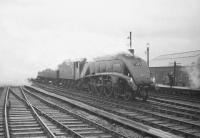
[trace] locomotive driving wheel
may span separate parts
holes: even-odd
[[[108,86],[105,86],[104,89],[104,94],[106,97],[110,97],[112,94],[112,87]]]
[[[105,89],[102,85],[97,87],[98,91],[98,94],[97,95],[99,96],[103,94],[105,90]]]
[[[140,88],[140,95],[144,102],[145,101],[146,101],[148,97],[148,91],[144,88]]]
[[[92,88],[91,84],[90,79],[84,79],[82,82],[82,86],[85,87],[85,88],[89,94],[92,94]]]
[[[117,99],[119,96],[119,88],[117,86],[113,86],[112,89],[113,94],[115,99]]]
[[[92,94],[92,87],[89,83],[87,86],[88,92],[90,94]]]
[[[127,101],[132,99],[133,97],[133,95],[131,89],[127,86],[125,86],[124,89],[124,94],[123,99]]]
[[[110,97],[113,93],[112,82],[110,81],[108,82],[104,85],[104,91],[103,91],[105,96],[108,97]]]
[[[101,96],[100,88],[101,89],[100,87],[95,85],[94,87],[96,95],[99,96]]]

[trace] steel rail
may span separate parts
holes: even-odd
[[[191,106],[190,110],[189,107],[185,106],[184,107],[184,103],[180,103],[180,105],[170,104],[170,102],[165,104],[163,100],[162,103],[153,99],[151,98],[153,97],[149,97],[148,102],[149,102],[154,106],[152,106],[148,109],[155,109],[155,110],[156,111],[161,111],[162,109],[163,113],[167,111],[168,112],[173,114],[171,115],[174,115],[187,116],[186,118],[198,118],[200,117],[196,116],[192,116],[193,113],[194,114],[200,114],[200,110],[199,112],[196,108],[197,107]],[[62,94],[58,93],[61,95],[66,94],[66,92],[62,89],[58,88],[57,91],[58,92],[62,92]],[[55,91],[57,90],[53,88],[51,89],[47,87],[48,88],[43,88],[46,90],[50,91],[55,90]],[[119,101],[116,102],[119,104],[121,103],[123,105],[127,103],[123,101],[119,103]],[[80,96],[80,94],[75,93],[75,97]],[[89,98],[89,99],[94,100],[93,98],[96,98],[92,96],[90,97]],[[70,99],[71,97],[74,93],[71,93],[70,91]],[[158,109],[158,106],[161,107],[165,107],[163,108],[159,108],[161,109],[157,110],[156,109]],[[188,116],[187,113],[189,113],[192,115],[189,117]],[[86,98],[86,96],[81,95],[81,97]],[[98,96],[98,100],[97,103],[100,100]],[[142,105],[146,105],[144,104],[142,103]],[[180,108],[178,107],[176,106],[180,106]],[[69,95],[66,96],[69,97]],[[176,109],[176,111],[173,110]],[[105,100],[107,99],[106,97]],[[155,96],[154,98],[156,98]],[[158,96],[157,98],[159,98]]]
[[[173,129],[172,131],[172,128],[168,128],[167,126],[162,126],[162,125],[158,128],[164,128],[162,130],[166,131],[166,129],[167,129],[172,132],[173,130],[174,134],[176,134],[180,133],[188,136],[191,136],[189,135],[194,136],[193,134],[186,133],[185,131],[181,130],[177,130]],[[149,124],[151,124],[151,126],[155,126],[154,127],[158,125],[159,126],[158,124],[145,121],[146,120],[142,120],[144,123],[144,121],[148,123]],[[130,119],[133,119],[128,115],[123,115]],[[121,115],[119,113],[115,112],[114,113]],[[140,110],[140,108],[135,108],[138,110]],[[158,109],[163,111],[165,110],[162,109]],[[153,108],[151,109],[156,109],[151,107],[150,109]],[[166,118],[166,116],[162,116],[165,117]],[[170,118],[167,119],[168,121],[169,119]],[[108,105],[110,105],[109,103]],[[114,103],[113,105],[115,105]],[[162,111],[161,113],[163,113]],[[136,117],[135,119],[137,119]],[[179,122],[180,124],[180,121]]]
[[[181,103],[177,102],[176,99],[166,99],[162,97],[150,97],[149,99],[150,103],[152,101],[157,101],[163,103],[165,103],[173,105],[185,107],[193,109],[200,110],[200,107],[196,105],[197,106],[184,102],[184,101]]]
[[[75,114],[69,110],[55,104],[40,97],[32,93],[28,90],[24,88],[23,88],[26,92],[37,98],[42,100],[43,102],[47,103],[47,104],[57,108],[58,109],[62,111],[67,112],[75,116],[81,120],[88,123],[89,124],[95,126],[100,129],[105,131],[106,132],[111,133],[113,136],[122,138],[125,137],[127,137],[114,131],[108,129],[94,122],[89,121],[86,119],[77,114]]]
[[[179,133],[184,134],[188,136],[190,135],[193,136],[192,132],[191,134],[187,133],[184,131],[183,130],[179,131],[174,129],[172,130],[172,128],[167,128],[167,126],[162,125],[159,127],[156,128],[162,128],[162,130],[166,131],[166,129],[167,129],[172,132],[173,131],[175,135],[176,134]],[[179,112],[175,113],[175,110],[174,113],[173,111],[169,111],[169,114],[167,110],[168,109],[161,109],[163,108],[159,109],[158,107],[159,110],[153,110],[155,109],[157,108],[155,107],[151,107],[148,109],[152,109],[150,110],[154,111],[158,112],[156,111],[161,111],[160,113],[165,113],[163,112],[162,111],[165,111],[166,114],[166,111],[168,115],[178,115],[178,117],[182,116],[181,112],[177,113]],[[150,126],[154,126],[154,127],[158,125],[155,123],[148,122],[147,123],[152,125]],[[123,115],[130,119],[132,119],[130,115],[126,114],[128,115]],[[167,120],[171,119],[169,117],[167,118],[167,115],[162,117],[166,118],[168,119]],[[141,110],[139,106],[139,108],[135,108],[135,106],[133,107],[137,110]],[[129,108],[132,109],[132,107],[130,108],[131,107],[126,107],[129,111]],[[186,117],[186,119],[191,119],[191,117]],[[114,113],[121,115],[115,111]],[[114,106],[118,104],[114,103],[113,104]],[[111,106],[109,105],[112,104],[112,103],[111,103],[107,105]],[[144,109],[147,111],[145,107]],[[138,119],[136,118],[132,117],[135,119]],[[142,120],[143,122],[146,120]],[[103,105],[105,104],[106,105],[104,102]],[[120,107],[119,105],[118,109]],[[151,111],[150,113],[152,114],[152,113]],[[173,114],[171,114],[172,112],[173,112]],[[98,97],[97,99],[99,100]],[[179,123],[180,125],[180,120]],[[106,100],[105,102],[107,102]],[[94,103],[93,101],[92,103]],[[101,107],[100,109],[102,109]],[[93,100],[94,102],[94,99]],[[84,101],[85,103],[85,100]],[[153,112],[154,113],[156,112]],[[178,126],[178,123],[177,124]],[[178,133],[175,133],[176,132]]]
[[[85,138],[74,131],[72,130],[68,127],[64,125],[58,121],[54,119],[39,109],[35,106],[33,106],[39,113],[47,118],[61,127],[71,135],[76,138]]]
[[[142,134],[146,136],[161,137],[165,138],[168,137],[170,138],[175,137],[173,138],[182,137],[180,136],[174,135],[174,134],[163,131],[149,126],[145,125],[142,124],[125,118],[111,113],[108,113],[94,107],[89,106],[79,102],[68,98],[60,98],[63,97],[55,94],[53,94],[49,93],[38,88],[38,89],[34,87],[28,86],[27,85],[24,87],[32,88],[30,89],[34,90],[38,92],[42,92],[40,93],[45,94],[51,97],[56,97],[56,98],[64,101],[68,100],[66,101],[71,104],[81,108],[82,109],[88,110],[92,113],[94,113],[94,114],[110,120],[117,123],[118,124],[122,125],[128,128],[133,129],[137,131],[142,133]],[[90,109],[87,108],[91,107],[90,108]],[[109,117],[113,116],[112,117],[112,118]]]
[[[24,99],[20,97],[12,91],[11,91],[16,97],[22,101],[28,105],[26,106],[29,106],[32,112],[36,118],[39,123],[50,138],[56,138],[56,137],[47,126],[42,120],[37,113],[28,100],[22,91],[21,91],[23,96],[24,96],[25,99]]]
[[[36,112],[35,109],[38,111],[47,118],[54,122],[58,125],[65,129],[69,134],[73,135],[73,137],[78,138],[82,138],[84,137],[80,135],[74,131],[67,127],[62,124],[56,120],[52,118],[46,114],[36,107],[31,105],[26,96],[23,89],[20,87],[21,90],[23,95],[25,98],[27,102],[29,102],[30,105],[32,106],[33,110]]]
[[[52,138],[56,138],[56,137],[53,133],[44,122],[43,120],[42,122],[42,120],[37,113],[30,102],[29,101],[24,93],[24,92],[20,86],[20,88],[22,93],[25,99],[25,100],[30,107],[36,117],[36,118],[41,125],[42,125],[43,129],[47,132],[48,136]]]
[[[8,112],[7,107],[8,109],[9,104],[8,106],[8,101],[9,87],[7,87],[5,99],[4,104],[4,120],[5,130],[5,134],[6,138],[10,138],[10,134],[8,124],[8,113],[7,115]]]

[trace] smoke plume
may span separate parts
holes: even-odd
[[[186,68],[185,69],[185,70],[189,76],[190,86],[192,88],[200,88],[200,57],[196,60],[198,61],[191,66]]]

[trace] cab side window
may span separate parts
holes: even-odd
[[[111,61],[107,61],[106,64],[106,71],[108,72],[112,72],[113,70],[112,64]]]
[[[101,62],[100,65],[100,72],[105,72],[106,70],[106,66],[105,62]]]
[[[114,63],[113,66],[113,72],[117,72],[121,73],[122,72],[122,68],[120,63]]]
[[[100,72],[100,68],[99,64],[100,66],[99,62],[96,62],[95,65],[95,73],[99,73]]]

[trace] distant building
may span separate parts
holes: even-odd
[[[150,66],[151,76],[155,79],[156,83],[167,84],[169,84],[169,74],[172,74],[175,79],[174,85],[183,86],[200,87],[200,50],[195,50],[197,51],[190,51],[181,53],[177,53],[162,55],[155,58],[150,61]],[[174,62],[176,62],[175,73],[174,70]]]

